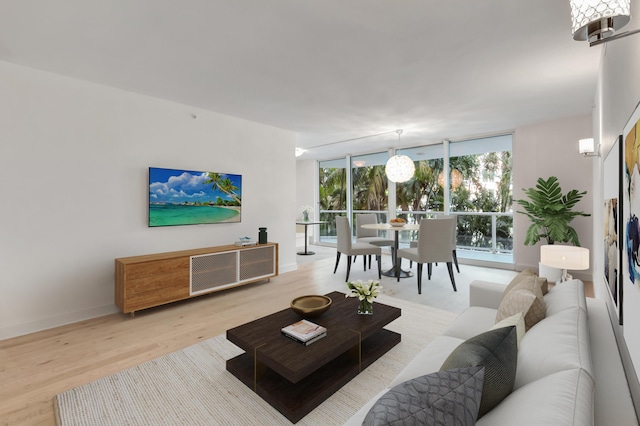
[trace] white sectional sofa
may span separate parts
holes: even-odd
[[[478,420],[476,424],[483,426],[517,425],[522,426],[557,425],[596,426],[613,425],[638,425],[634,412],[606,306],[602,300],[585,298],[583,283],[577,279],[554,285],[543,297],[547,314],[521,336],[518,348],[515,381],[512,392],[497,405]],[[382,392],[373,398],[346,423],[350,425],[360,425],[376,401],[390,389],[408,380],[438,371],[453,350],[466,340],[492,328],[496,322],[496,316],[506,285],[475,280],[470,286],[470,307],[457,318],[443,335],[430,342]]]

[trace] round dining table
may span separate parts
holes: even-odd
[[[369,224],[361,225],[362,228],[380,230],[393,231],[395,235],[394,239],[393,264],[394,266],[389,270],[382,272],[383,275],[391,277],[395,277],[399,275],[400,278],[405,278],[413,276],[412,272],[402,270],[396,254],[399,247],[399,232],[404,231],[418,231],[420,226],[419,224],[411,224],[407,223],[402,226],[393,226],[387,223],[377,223],[375,224]]]

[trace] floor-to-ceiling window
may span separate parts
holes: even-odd
[[[459,248],[468,249],[468,254],[483,252],[511,254],[513,249],[512,178],[512,134],[449,143],[449,164],[450,212],[458,217],[458,232],[457,243]]]
[[[319,201],[319,219],[327,223],[320,225],[319,242],[330,243],[336,243],[335,216],[340,215],[345,215],[347,212],[347,194],[349,189],[349,185],[346,166],[348,161],[344,158],[339,159],[322,161],[319,162],[319,185],[318,189]]]
[[[373,213],[377,215],[378,222],[384,223],[388,221],[388,180],[385,173],[385,166],[388,159],[388,152],[351,156],[351,204],[352,208],[351,223],[356,224],[355,215],[359,213]]]
[[[350,217],[353,225],[355,213],[366,212],[377,213],[380,223],[398,215],[415,224],[425,217],[432,217],[439,214],[455,214],[458,220],[458,239],[459,257],[477,257],[478,252],[494,255],[507,254],[500,262],[512,262],[513,234],[511,168],[512,134],[496,136],[455,142],[444,141],[438,144],[402,149],[399,153],[409,156],[414,161],[416,169],[413,179],[403,183],[389,183],[383,170],[389,156],[388,152],[351,156],[341,159],[319,162],[319,185],[320,219],[329,222],[321,228],[319,242],[335,243],[335,215],[340,214]],[[406,243],[418,235],[403,234],[400,239]],[[395,198],[389,199],[389,191],[395,191]]]

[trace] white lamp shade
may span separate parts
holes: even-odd
[[[588,154],[593,153],[595,152],[595,148],[594,139],[592,138],[587,138],[585,139],[580,139],[579,142],[579,150],[580,154]]]
[[[573,38],[580,41],[589,40],[600,37],[605,38],[612,35],[617,30],[621,28],[629,22],[630,18],[630,0],[570,0]]]
[[[390,181],[399,183],[408,181],[413,177],[415,170],[415,164],[408,156],[402,155],[394,155],[386,162],[385,171],[387,177]]]
[[[543,265],[555,268],[559,268],[565,270],[585,270],[589,268],[589,250],[585,248],[581,247],[562,245],[543,245],[540,249],[540,263]]]

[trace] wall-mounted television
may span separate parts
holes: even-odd
[[[149,227],[240,222],[241,218],[242,183],[242,175],[234,174],[149,167],[149,196],[148,223]]]

